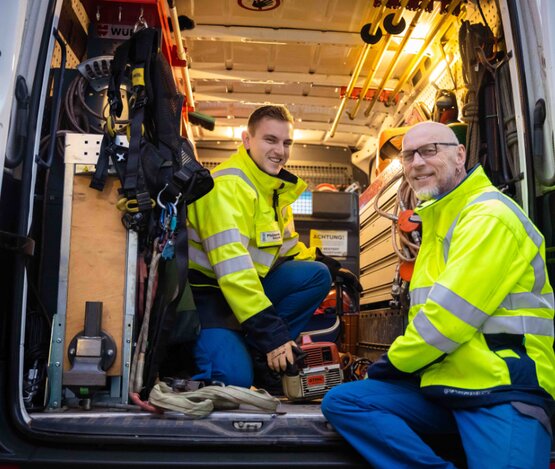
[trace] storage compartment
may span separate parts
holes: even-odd
[[[101,137],[90,134],[67,134],[65,138],[62,237],[60,256],[58,307],[54,317],[49,367],[48,409],[59,409],[62,405],[62,397],[71,398],[79,391],[79,398],[92,398],[94,393],[97,400],[124,404],[128,402],[128,390],[137,288],[137,233],[126,230],[121,221],[121,213],[117,208],[119,182],[115,176],[108,177],[104,192],[99,192],[89,187],[99,152]],[[101,369],[100,362],[107,363],[95,353],[96,361],[91,358],[85,363],[75,359],[79,354],[77,336],[84,335],[86,302],[98,302],[102,304],[100,330],[111,343],[103,352],[111,364],[108,369]],[[69,378],[71,368],[73,372],[81,371],[84,376],[76,383]],[[106,374],[105,385],[98,390],[97,379],[102,373]]]

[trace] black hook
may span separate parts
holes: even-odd
[[[395,13],[391,13],[385,17],[383,22],[383,26],[388,33],[392,35],[396,35],[402,33],[406,27],[406,23],[403,17],[401,17],[397,24],[394,24],[393,21],[395,17]]]
[[[375,34],[371,35],[370,32],[372,25],[371,23],[366,23],[361,29],[360,34],[363,41],[368,44],[375,44],[379,42],[383,35],[382,29],[378,27]]]

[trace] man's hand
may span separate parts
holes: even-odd
[[[287,363],[294,364],[295,361],[293,352],[293,348],[298,346],[294,341],[288,341],[288,342],[267,353],[267,363],[270,368],[271,369],[276,372],[285,371],[287,366]]]

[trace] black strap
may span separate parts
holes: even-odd
[[[140,105],[135,111],[131,121],[129,148],[126,170],[125,179],[123,182],[123,189],[128,199],[136,195],[138,182],[140,155],[140,146],[142,134],[142,126],[144,118],[144,106]]]
[[[110,107],[110,114],[117,117],[120,117],[123,110],[123,105],[120,88],[123,81],[126,66],[129,59],[129,52],[131,45],[132,39],[121,44],[115,51],[114,58],[111,63],[111,70],[107,94]]]
[[[150,194],[147,192],[139,192],[136,194],[137,206],[139,211],[142,212],[147,211],[152,209],[151,200]]]
[[[109,165],[109,155],[107,149],[111,142],[111,138],[105,133],[102,140],[98,160],[97,160],[95,172],[91,180],[89,187],[99,191],[103,191],[107,177]]]
[[[157,42],[158,34],[157,29],[151,28],[145,28],[132,35],[133,48],[131,53],[134,64],[146,64],[150,59],[153,48],[157,48],[156,40]]]
[[[0,231],[0,250],[6,250],[14,252],[28,256],[34,256],[35,241],[31,238],[4,231]]]
[[[150,99],[153,95],[151,79],[151,67],[152,63],[155,58],[158,47],[159,36],[157,30],[153,28],[146,28],[133,35],[134,44],[133,57],[132,57],[135,67],[139,66],[144,68],[146,96]]]
[[[176,321],[177,309],[186,286],[188,271],[188,235],[184,224],[187,214],[187,205],[183,202],[179,211],[178,219],[182,224],[182,228],[177,232],[175,244],[176,261],[178,272],[178,285],[176,294],[170,299],[158,294],[153,308],[152,315],[154,322],[151,328],[152,334],[149,338],[149,349],[145,360],[144,383],[145,387],[141,393],[141,397],[146,399],[157,378],[161,362],[165,357],[168,345],[167,339],[170,335]]]
[[[123,189],[128,199],[136,196],[139,179],[140,149],[145,113],[145,106],[148,102],[149,98],[146,87],[150,80],[150,61],[153,48],[157,47],[157,40],[158,34],[156,30],[152,28],[145,28],[134,35],[131,40],[132,47],[130,51],[130,60],[133,65],[132,74],[135,69],[144,68],[143,74],[145,82],[145,86],[134,86],[135,101],[130,110],[131,119],[129,149],[125,179],[123,182]]]
[[[188,237],[187,230],[185,226],[185,222],[187,218],[187,205],[183,202],[179,213],[178,219],[182,224],[182,228],[176,233],[175,250],[177,261],[179,285],[179,292],[178,299],[181,295],[181,293],[184,289],[188,276]]]

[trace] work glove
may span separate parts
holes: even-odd
[[[349,270],[341,266],[340,262],[329,256],[323,254],[319,248],[316,248],[316,261],[323,263],[327,266],[334,282],[339,278],[344,285],[351,288],[359,293],[362,292],[362,287],[356,275]]]

